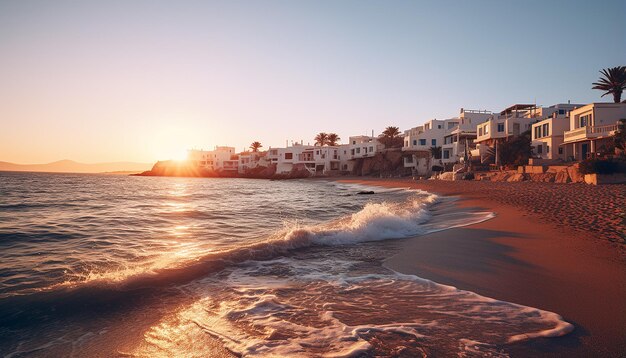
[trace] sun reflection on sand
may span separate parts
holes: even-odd
[[[200,300],[188,306],[182,307],[163,317],[160,321],[149,328],[144,333],[144,340],[128,355],[138,357],[187,357],[191,356],[198,357],[202,356],[213,357],[229,357],[233,356],[215,336],[215,334],[197,321],[197,316],[206,316],[208,300]],[[217,318],[213,323],[218,324]]]

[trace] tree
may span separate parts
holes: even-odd
[[[618,66],[610,68],[601,70],[602,77],[600,77],[599,81],[592,83],[593,85],[592,89],[596,89],[606,91],[601,97],[603,97],[608,94],[612,94],[615,103],[619,103],[621,100],[621,96],[622,92],[626,89],[626,66]]]
[[[499,143],[497,154],[499,158],[499,164],[507,166],[516,166],[528,164],[528,159],[532,156],[531,135],[531,131],[527,129],[527,131],[506,141]]]
[[[320,132],[320,133],[316,135],[314,139],[315,141],[315,145],[323,146],[327,144],[328,144],[328,134],[324,132]]]
[[[250,145],[250,149],[252,149],[252,152],[258,152],[262,145],[260,142],[256,141]]]
[[[431,156],[435,159],[441,159],[442,151],[442,147],[432,146],[430,149]]]
[[[398,127],[392,126],[388,126],[382,133],[379,137],[379,141],[387,148],[393,148],[402,147],[403,143],[402,137]]]
[[[335,146],[339,144],[339,141],[342,139],[335,133],[331,133],[327,135],[327,145],[331,146]]]
[[[614,135],[613,137],[614,141],[614,146],[616,149],[616,153],[618,148],[622,153],[626,152],[626,119],[620,119],[618,122],[617,126],[617,130]]]

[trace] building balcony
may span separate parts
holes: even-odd
[[[614,135],[617,130],[617,123],[615,124],[600,126],[587,126],[564,132],[564,143],[569,143],[573,142],[589,140],[593,139],[602,138]]]

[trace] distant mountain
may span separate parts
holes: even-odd
[[[20,171],[43,172],[85,173],[125,172],[141,172],[151,169],[153,164],[149,163],[122,162],[95,163],[91,164],[81,163],[70,160],[62,160],[45,164],[18,164],[0,161],[0,171]]]

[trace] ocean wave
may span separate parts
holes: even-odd
[[[332,261],[341,268],[329,273],[328,262],[295,260],[284,258],[262,262],[251,262],[245,266],[231,270],[225,279],[201,282],[197,290],[212,293],[164,318],[145,333],[147,343],[132,354],[139,356],[171,356],[184,355],[190,347],[179,342],[200,342],[208,336],[220,340],[227,349],[239,356],[294,356],[351,357],[371,351],[373,355],[430,356],[480,356],[507,357],[506,346],[526,339],[561,336],[570,332],[574,327],[555,313],[526,306],[500,301],[417,277],[398,273],[350,275],[350,266],[356,262]],[[286,266],[294,270],[290,275],[276,275],[275,267]]]
[[[196,246],[180,247],[174,252],[166,252],[144,264],[139,263],[129,267],[106,271],[93,270],[85,273],[73,273],[65,281],[27,292],[23,292],[19,295],[53,292],[57,293],[86,289],[123,291],[186,282],[223,269],[229,266],[251,260],[269,260],[296,250],[314,246],[351,245],[371,241],[408,238],[451,227],[470,224],[491,218],[493,214],[485,212],[460,212],[460,216],[448,220],[447,224],[437,223],[429,224],[431,216],[427,208],[440,200],[438,196],[420,191],[403,202],[399,203],[392,202],[368,203],[358,212],[318,225],[305,225],[297,221],[284,223],[283,228],[275,232],[262,241],[225,250],[211,251]]]

